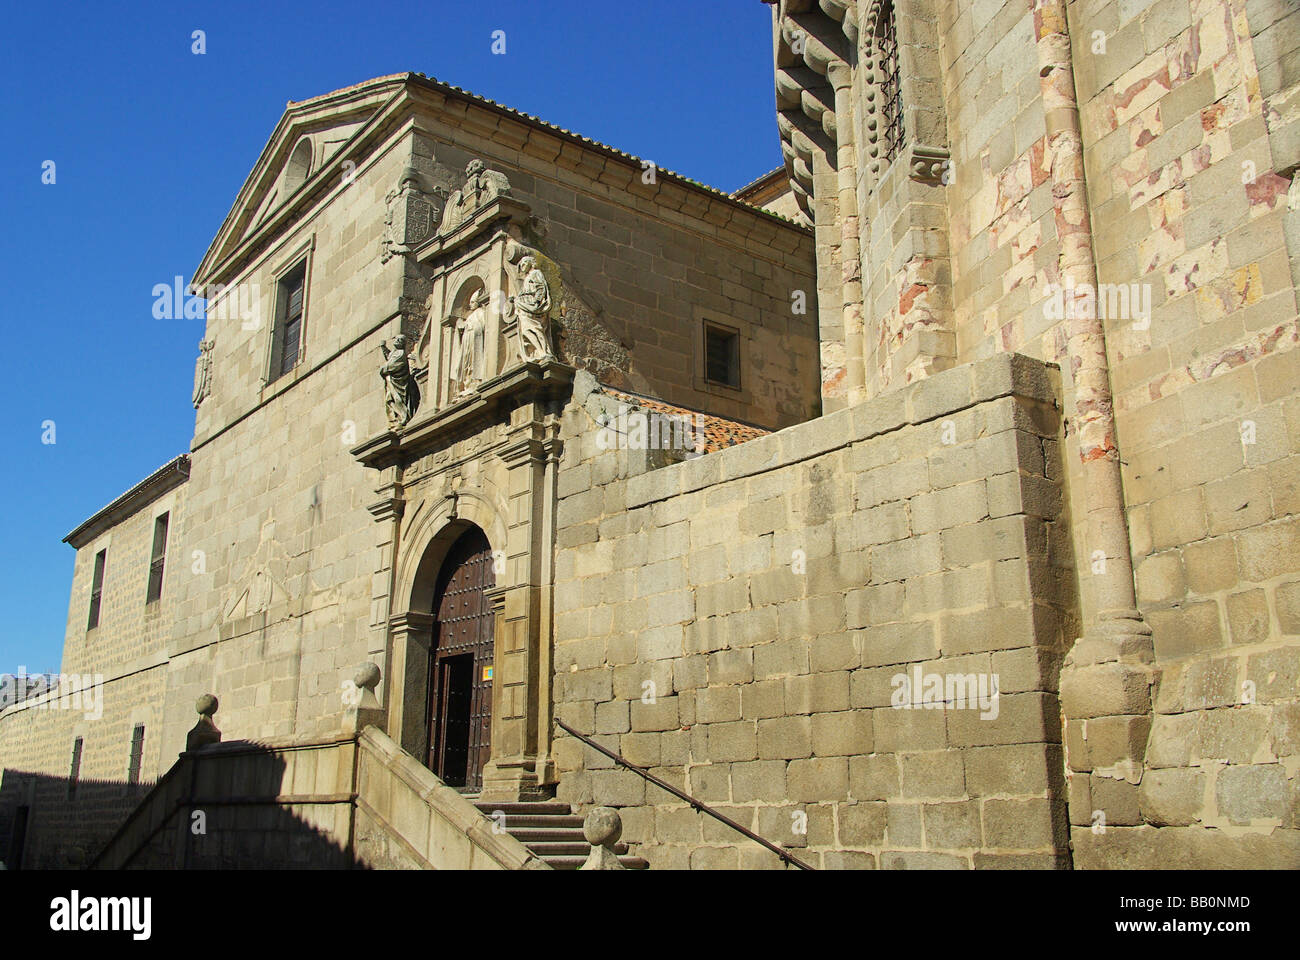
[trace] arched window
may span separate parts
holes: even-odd
[[[906,139],[903,103],[902,77],[896,20],[892,0],[875,0],[871,12],[866,47],[868,91],[867,95],[868,111],[867,124],[871,174],[877,178],[902,154]]]
[[[891,164],[899,156],[905,143],[906,132],[904,120],[901,75],[897,30],[892,0],[885,0],[878,8],[876,21],[873,25],[873,66],[876,70],[879,84],[879,101],[881,112],[881,143],[884,159]]]

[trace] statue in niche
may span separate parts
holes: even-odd
[[[417,412],[420,402],[420,391],[415,375],[417,371],[412,368],[407,350],[407,338],[400,333],[394,339],[391,354],[386,343],[381,342],[380,347],[385,359],[380,374],[385,383],[386,412],[390,427],[399,428],[408,424]]]
[[[549,314],[551,307],[551,298],[546,278],[532,255],[526,255],[520,260],[519,268],[522,279],[521,292],[509,300],[518,313],[518,350],[520,359],[526,362],[540,362],[553,357],[549,332]]]
[[[212,350],[215,342],[211,340],[200,340],[200,353],[196,362],[194,386],[192,398],[193,405],[197,410],[205,398],[210,395],[212,374]]]
[[[439,230],[439,234],[446,235],[470,219],[477,210],[497,197],[510,195],[510,185],[507,177],[500,172],[486,169],[482,160],[474,159],[466,166],[467,181],[463,187],[452,194],[445,207]]]
[[[484,378],[488,296],[485,290],[480,289],[471,296],[468,306],[469,311],[466,317],[457,318],[449,368],[451,385],[450,396],[455,400],[473,390]]]

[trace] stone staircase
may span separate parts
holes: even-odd
[[[568,803],[551,801],[536,801],[499,803],[485,802],[473,797],[468,797],[485,817],[501,823],[505,831],[553,868],[559,870],[575,870],[582,866],[592,848],[583,834],[583,817],[574,814]],[[628,844],[619,842],[614,849],[624,869],[648,869],[648,863],[644,858],[627,855]]]

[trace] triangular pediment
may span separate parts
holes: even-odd
[[[299,194],[317,184],[316,176],[356,137],[364,131],[411,76],[404,73],[376,79],[301,102],[290,101],[195,274],[195,283],[206,283],[208,276],[246,241],[280,213]]]

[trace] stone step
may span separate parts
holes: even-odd
[[[582,832],[584,818],[573,813],[569,804],[555,801],[531,801],[495,803],[471,797],[472,802],[484,815],[494,820],[501,820],[506,831],[554,869],[577,870],[586,861],[591,849]],[[627,855],[628,845],[621,842],[614,847],[620,862],[627,869],[648,870],[648,862],[642,858]]]
[[[512,833],[516,828],[539,828],[576,829],[580,831],[583,825],[583,818],[575,815],[567,816],[549,815],[535,816],[513,815],[505,815],[503,826]],[[485,813],[491,819],[496,820],[492,813]]]
[[[569,804],[560,802],[545,801],[527,802],[508,802],[496,803],[478,800],[474,802],[475,806],[489,817],[499,811],[509,816],[514,815],[537,816],[541,815],[552,816],[565,816],[572,815],[572,810]]]
[[[533,852],[544,859],[549,860],[554,857],[577,856],[585,860],[591,850],[591,845],[583,839],[575,841],[552,841],[530,842],[526,844]],[[628,850],[627,844],[621,842],[615,846],[615,853],[621,856],[627,854]]]
[[[555,870],[578,870],[586,860],[586,856],[557,856],[542,858]],[[644,858],[632,856],[620,856],[619,860],[626,870],[647,870],[649,865]]]
[[[536,842],[586,842],[581,826],[562,826],[558,827],[547,824],[508,827],[508,832],[517,839],[526,844],[530,845]]]

